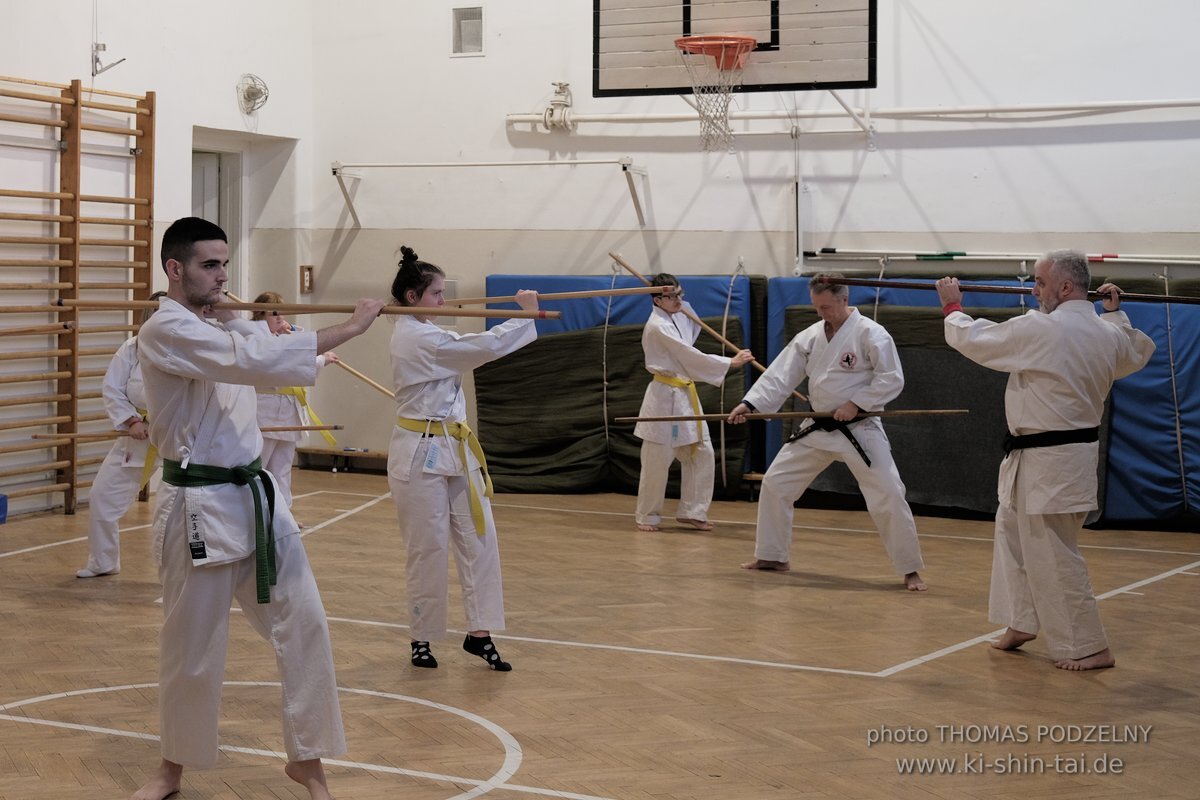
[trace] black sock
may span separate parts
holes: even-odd
[[[429,641],[411,641],[412,654],[411,659],[413,665],[417,667],[428,668],[435,668],[439,665],[431,652]]]
[[[511,671],[511,664],[502,660],[490,636],[476,637],[467,634],[463,644],[463,648],[466,652],[482,657],[495,671]]]

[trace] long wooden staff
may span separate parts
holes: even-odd
[[[647,285],[643,287],[636,287],[620,289],[590,290],[538,294],[538,300],[557,300],[582,299],[617,296],[662,294],[673,292],[673,287],[656,287]],[[454,305],[465,305],[516,302],[516,295],[511,296],[504,296],[455,299],[447,303]]]
[[[344,362],[339,360],[334,363],[341,367],[379,391],[385,394],[390,398],[394,399],[394,395],[384,387],[367,376]],[[227,291],[226,294],[231,300],[240,303],[246,302],[232,293]]]
[[[85,433],[31,434],[31,438],[39,440],[47,439],[100,440],[128,437],[129,433],[125,431],[112,431],[108,432]],[[333,430],[343,430],[345,426],[338,424],[332,425],[308,425],[286,426],[271,426],[260,428],[260,432],[324,431]]]
[[[715,330],[705,323],[696,315],[685,309],[685,314],[702,328],[734,353],[740,352],[741,348],[728,340]],[[619,256],[609,251],[609,256],[617,263],[646,285],[650,286],[650,281],[641,274]],[[750,364],[761,373],[767,371],[765,366],[753,359]],[[802,401],[807,401],[807,397],[794,389],[791,394]]]
[[[929,410],[900,410],[876,412],[860,412],[851,422],[868,417],[893,417],[955,415],[964,415],[969,413],[969,409],[931,409]],[[729,414],[704,414],[700,415],[628,417],[616,417],[614,422],[720,421],[728,419]],[[833,418],[833,412],[798,411],[798,412],[752,413],[744,415],[746,420],[760,420],[802,418]]]
[[[449,308],[433,308],[389,305],[383,307],[379,313],[383,315],[401,315],[441,317],[476,317],[481,318],[503,316],[509,318],[534,319],[561,319],[561,311],[545,311],[505,310],[499,314],[493,310]],[[353,313],[356,306],[328,304],[292,304],[232,302],[220,304],[220,308],[230,310],[261,311],[283,314]],[[84,309],[125,309],[158,308],[158,301],[145,301],[129,300],[121,301],[58,299],[56,305]]]
[[[936,291],[935,282],[836,277],[822,276],[818,282],[833,285],[853,285],[873,287],[885,287]],[[1119,296],[1121,301],[1159,303],[1200,304],[1200,297],[1189,297],[1185,296],[1141,294],[1121,292]],[[968,283],[959,283],[959,289],[963,292],[973,292],[1003,294],[1032,294],[1032,288]],[[1088,291],[1089,299],[1105,299],[1108,295],[1093,291]]]

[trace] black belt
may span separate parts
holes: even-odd
[[[1042,432],[1033,434],[1014,436],[1006,431],[1003,443],[1003,448],[1006,455],[1014,450],[1044,447],[1075,443],[1090,443],[1099,441],[1099,427],[1090,428]]]
[[[831,417],[816,417],[811,419],[813,424],[798,431],[791,436],[787,443],[791,443],[803,438],[816,430],[829,431],[839,430],[849,441],[862,458],[867,466],[871,466],[870,460],[860,444],[849,429],[848,422],[837,421]]]

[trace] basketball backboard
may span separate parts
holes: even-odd
[[[674,41],[677,37],[704,34],[732,34],[753,36],[759,43],[747,60],[740,91],[785,91],[846,88],[873,88],[876,84],[876,0],[594,0],[593,55],[593,96],[624,96],[693,93]]]

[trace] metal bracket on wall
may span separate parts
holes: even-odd
[[[645,227],[645,220],[636,185],[631,174],[636,173],[644,177],[648,175],[647,169],[635,167],[631,157],[626,156],[618,159],[578,159],[496,162],[422,162],[400,163],[345,163],[334,161],[331,165],[332,173],[337,181],[356,229],[362,227],[360,219],[354,206],[353,199],[345,180],[360,180],[364,176],[357,170],[373,168],[419,168],[484,167],[608,165],[619,165],[625,177],[640,227]]]

